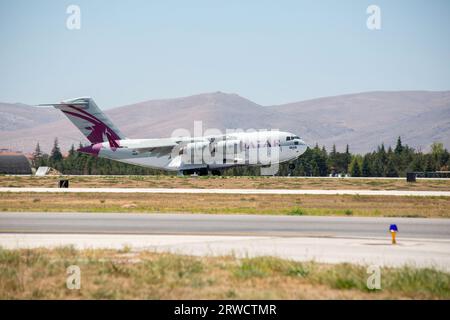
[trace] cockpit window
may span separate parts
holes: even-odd
[[[289,135],[287,138],[286,136],[286,141],[290,141],[291,139],[291,137]]]
[[[293,139],[300,139],[300,137],[296,136],[294,136]]]

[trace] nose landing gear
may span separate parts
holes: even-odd
[[[294,172],[296,165],[295,167],[295,163],[289,163],[288,168],[288,176],[290,176],[293,174],[293,170]]]

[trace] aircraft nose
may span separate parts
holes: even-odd
[[[308,146],[306,144],[303,140],[300,140],[300,144],[298,150],[299,153],[303,154],[306,150]]]

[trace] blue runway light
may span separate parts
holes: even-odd
[[[398,232],[398,229],[396,224],[391,224],[389,230],[392,232]]]

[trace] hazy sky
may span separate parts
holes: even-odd
[[[421,1],[407,0],[290,1],[232,0],[220,1],[134,1],[88,0],[56,1],[0,0],[0,101],[32,104],[57,101],[66,98],[88,95],[94,97],[102,109],[152,99],[169,98],[214,91],[237,93],[260,104],[269,105],[339,94],[376,90],[450,90],[450,0]],[[81,30],[70,30],[66,28],[67,8],[71,4],[79,5],[81,12]],[[381,30],[374,31],[367,28],[367,6],[375,4],[381,8]]]

